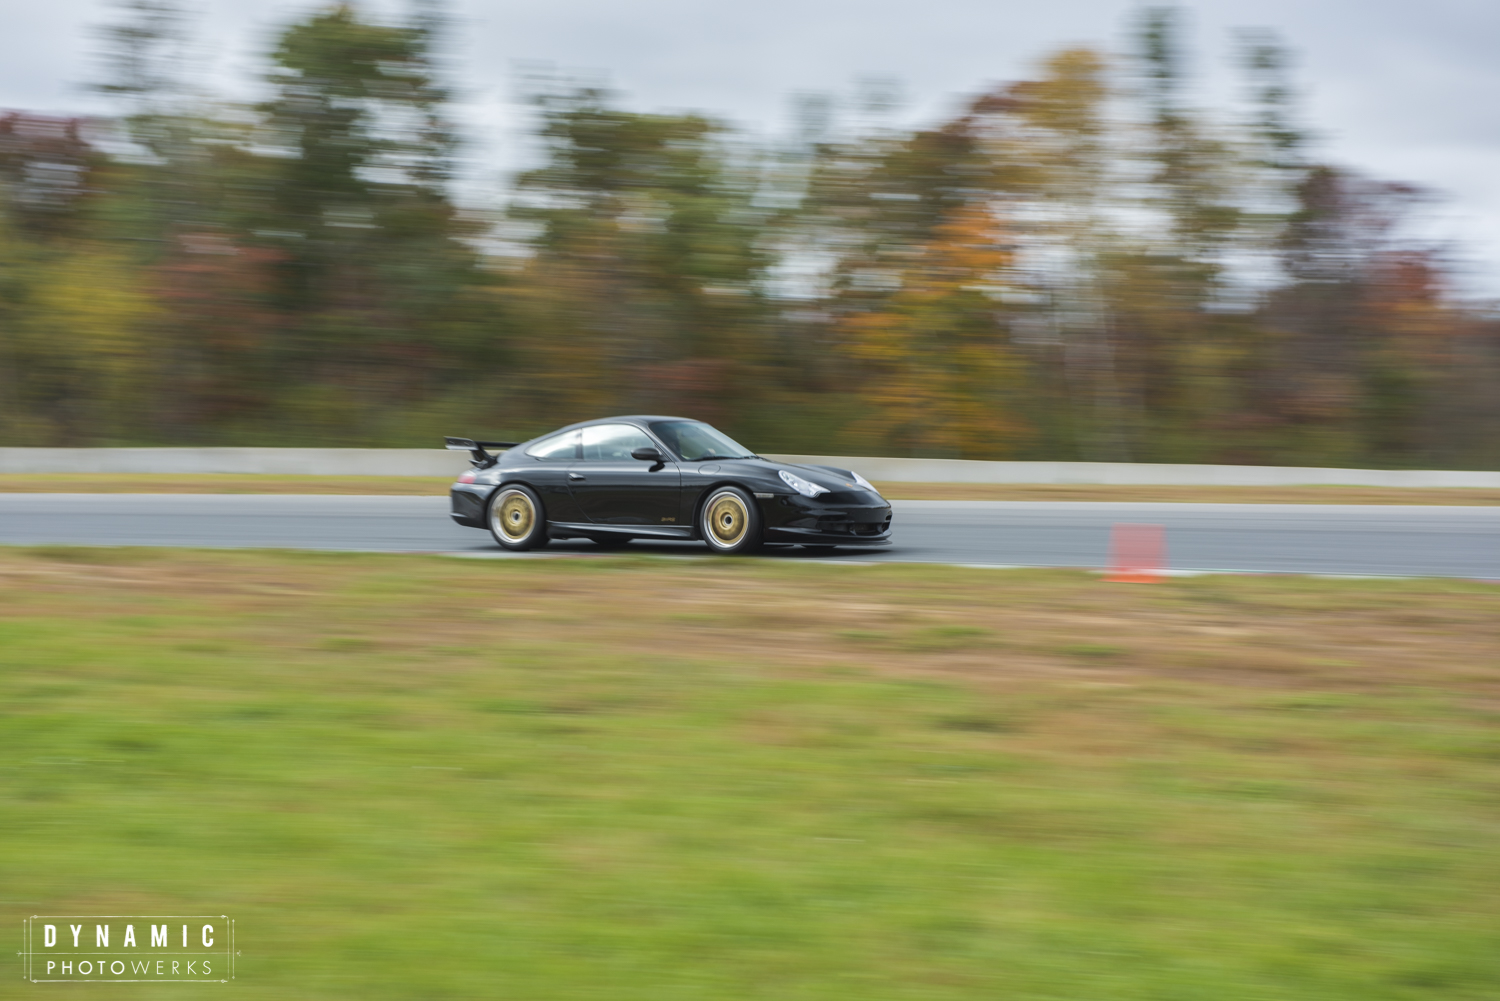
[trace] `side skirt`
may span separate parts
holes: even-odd
[[[606,525],[590,523],[574,523],[548,522],[549,534],[554,538],[586,537],[603,534],[645,538],[688,539],[693,537],[691,529],[684,527],[671,527]]]

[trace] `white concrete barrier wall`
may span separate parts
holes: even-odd
[[[871,480],[902,482],[1246,486],[1340,485],[1386,487],[1447,487],[1500,488],[1500,471],[1369,470],[1305,467],[1065,462],[1010,462],[911,458],[768,455],[775,461],[829,465],[852,469]],[[197,448],[0,448],[0,473],[203,473],[452,476],[469,467],[466,453],[435,449]]]
[[[435,449],[203,448],[0,448],[0,473],[145,473],[204,474],[208,473],[275,474],[455,476],[469,467],[468,453]]]

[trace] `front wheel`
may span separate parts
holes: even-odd
[[[548,540],[544,510],[541,501],[530,488],[520,485],[503,487],[492,498],[489,509],[488,526],[496,542],[504,548],[515,551],[525,551],[545,545]]]
[[[713,551],[728,555],[752,552],[761,545],[763,533],[759,509],[747,493],[736,487],[723,487],[714,491],[702,506],[699,517],[700,534]]]

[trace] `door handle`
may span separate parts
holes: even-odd
[[[586,479],[585,475],[570,472],[567,478],[571,481],[582,481]]]

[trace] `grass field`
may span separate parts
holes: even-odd
[[[48,548],[0,550],[0,894],[14,925],[27,913],[232,915],[241,954],[235,986],[35,988],[9,973],[5,996],[181,997],[670,1001],[674,999],[1067,999],[1151,1001],[1494,999],[1500,969],[1500,588],[1469,582],[1207,577],[1125,587],[1073,572],[611,558],[504,562],[399,556]]]
[[[962,484],[885,482],[877,484],[886,497],[893,499],[1154,502],[1343,504],[1500,505],[1500,490],[1473,488],[1389,488],[1330,486],[1256,487],[1136,486],[1033,484]],[[241,474],[0,474],[0,492],[219,493],[379,494],[414,495],[446,495],[451,480],[447,477],[295,476]]]

